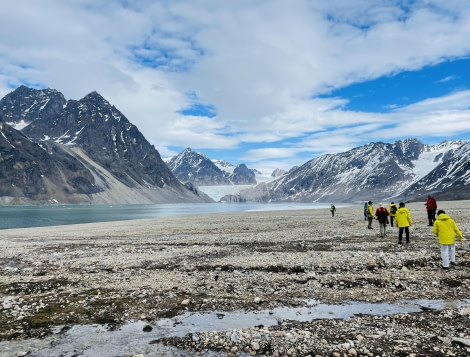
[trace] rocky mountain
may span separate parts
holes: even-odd
[[[29,88],[25,86],[20,86],[14,91],[8,94],[0,100],[0,112],[3,117],[4,121],[8,123],[18,130],[22,129],[37,119],[54,117],[66,106],[67,102],[62,93],[52,89],[37,90]]]
[[[445,200],[466,199],[470,198],[470,141],[454,149],[449,150],[445,153],[440,154],[436,157],[436,161],[440,159],[440,163],[430,172],[405,190],[401,195],[403,197],[416,197],[422,201],[428,194],[432,194],[436,199]],[[445,147],[449,144],[447,142],[440,145]]]
[[[259,184],[255,188],[242,190],[239,196],[239,201],[274,202],[290,201],[307,202],[350,202],[363,201],[371,199],[375,201],[393,198],[407,200],[422,194],[464,187],[470,185],[469,170],[468,142],[447,141],[435,146],[426,145],[415,139],[408,139],[390,144],[378,142],[358,147],[344,153],[324,155],[311,160],[299,167],[292,169],[286,174],[270,182]]]
[[[51,89],[37,90],[22,86],[0,99],[0,116],[3,120],[4,141],[0,153],[0,165],[4,170],[6,176],[2,176],[3,202],[7,203],[13,199],[30,200],[34,202],[86,203],[155,203],[178,202],[208,202],[212,200],[191,185],[185,187],[171,172],[161,158],[158,152],[123,114],[96,92],[92,92],[80,100],[72,100],[66,101],[61,93]],[[5,185],[16,177],[22,177],[26,187],[22,190],[10,190]],[[7,171],[14,167],[16,171]],[[21,129],[20,133],[13,128]]]
[[[245,164],[234,166],[225,161],[213,161],[205,155],[201,153],[194,152],[191,148],[187,148],[179,154],[167,161],[167,164],[173,173],[180,181],[189,183],[198,186],[233,185],[253,185],[257,183],[254,170],[249,169]]]
[[[93,175],[83,166],[79,160],[63,151],[53,143],[42,146],[31,141],[23,134],[0,120],[0,203],[7,204],[18,204],[36,201],[52,200],[57,203],[63,201],[70,202],[78,201],[81,195],[97,193],[101,190],[95,185]]]

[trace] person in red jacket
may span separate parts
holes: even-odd
[[[389,214],[388,210],[384,207],[382,203],[380,203],[379,208],[376,210],[375,215],[376,216],[379,223],[380,230],[380,234],[382,238],[387,235],[386,234],[386,227],[389,222]]]
[[[430,195],[428,195],[428,198],[426,203],[425,204],[427,210],[428,218],[428,226],[433,226],[434,223],[436,219],[437,202],[436,202],[435,198]]]

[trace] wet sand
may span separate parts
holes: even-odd
[[[352,301],[377,303],[424,299],[452,301],[470,299],[470,242],[457,243],[457,266],[445,272],[441,268],[439,245],[428,224],[424,203],[409,203],[413,221],[410,245],[397,246],[397,227],[389,227],[386,238],[380,238],[377,220],[373,222],[374,230],[368,230],[362,216],[362,207],[339,208],[333,218],[328,209],[228,213],[25,229],[0,230],[0,339],[15,341],[36,337],[45,338],[51,335],[53,326],[71,326],[79,324],[106,324],[116,328],[130,320],[141,320],[151,325],[163,318],[174,317],[188,311],[199,312],[262,311],[282,307],[303,307],[307,298],[330,304],[343,304]],[[255,355],[383,356],[400,355],[433,356],[470,354],[470,312],[468,308],[451,305],[439,311],[425,308],[419,313],[385,316],[360,314],[344,319],[314,319],[307,321],[281,321],[275,326],[248,326],[243,339],[232,340],[234,331],[213,335],[208,331],[176,338],[162,338],[155,342],[177,346],[193,353],[217,351],[232,355],[243,353]],[[470,201],[437,202],[456,222],[467,239],[470,231]]]

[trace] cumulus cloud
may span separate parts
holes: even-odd
[[[374,113],[346,110],[348,98],[326,98],[334,89],[407,71],[470,55],[470,6],[467,0],[439,0],[406,2],[389,0],[327,1],[292,0],[251,1],[183,0],[167,1],[43,0],[20,0],[0,3],[0,96],[23,84],[39,88],[50,87],[63,92],[67,99],[79,99],[95,89],[126,115],[164,156],[174,153],[174,147],[202,149],[242,149],[244,144],[264,143],[259,148],[253,147],[239,153],[239,158],[262,164],[282,163],[286,169],[316,154],[343,150],[374,140],[392,140],[409,136],[434,137],[470,131],[468,87],[438,98],[432,98],[404,107],[389,102],[390,113]],[[182,111],[195,104],[195,99],[215,110],[213,116],[184,115]],[[437,124],[443,120],[450,124],[444,129]],[[452,77],[440,80],[448,83]]]

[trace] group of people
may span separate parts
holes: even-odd
[[[372,223],[375,218],[379,221],[380,235],[382,237],[386,236],[386,228],[389,223],[392,228],[394,225],[394,220],[396,220],[396,224],[399,229],[399,237],[398,244],[402,244],[403,234],[405,232],[406,243],[410,243],[410,237],[409,228],[412,224],[411,212],[405,207],[405,202],[400,202],[398,209],[394,202],[391,202],[387,210],[382,203],[379,206],[375,212],[373,206],[373,201],[367,201],[367,208],[365,212],[367,216],[368,224],[368,229],[372,229]]]
[[[446,270],[449,269],[449,265],[455,265],[455,235],[463,242],[463,236],[455,222],[444,210],[437,211],[437,202],[430,194],[425,204],[426,206],[428,218],[428,226],[433,226],[432,231],[438,238],[441,248],[442,268]],[[400,246],[403,242],[403,233],[405,233],[406,244],[410,243],[410,233],[409,228],[413,223],[410,211],[405,206],[405,202],[400,202],[398,208],[393,201],[389,205],[387,210],[381,202],[378,209],[374,211],[372,200],[364,203],[364,219],[368,221],[367,229],[372,229],[372,223],[374,219],[378,220],[380,231],[380,237],[386,236],[386,228],[389,223],[392,228],[395,220],[398,227],[398,243]]]

